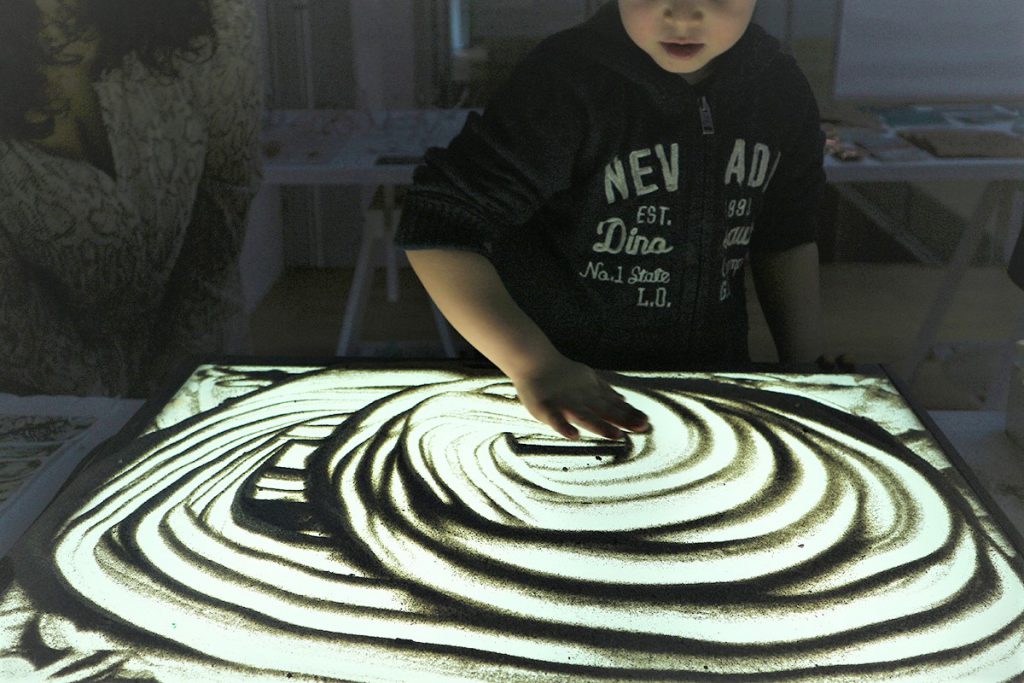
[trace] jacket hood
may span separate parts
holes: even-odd
[[[666,88],[693,87],[678,75],[667,72],[655,63],[653,59],[630,39],[623,26],[616,0],[608,0],[593,17],[575,29],[581,32],[582,44],[604,46],[599,52],[590,47],[587,51],[588,57],[631,80],[643,83],[659,89]],[[716,67],[707,85],[722,93],[742,90],[759,77],[781,53],[780,43],[757,24],[751,23],[744,35],[730,50],[716,58]]]

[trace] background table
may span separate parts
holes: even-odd
[[[912,383],[929,352],[935,345],[942,322],[986,232],[990,230],[994,238],[1002,241],[1003,258],[1007,263],[1024,221],[1024,158],[937,158],[923,153],[918,161],[882,161],[869,157],[856,161],[843,162],[827,155],[825,162],[826,177],[840,195],[868,216],[874,224],[895,239],[920,261],[937,263],[938,259],[902,225],[857,188],[858,183],[920,183],[958,181],[985,182],[986,186],[978,200],[949,260],[944,264],[945,274],[920,324],[908,356],[893,368],[893,372],[907,382]],[[1004,398],[1011,357],[1011,341],[1024,337],[1024,311],[1008,311],[1017,321],[986,392],[986,409],[996,409]],[[913,126],[888,129],[887,134],[894,137],[900,131],[913,130]],[[997,128],[1007,128],[1010,124],[1000,124]]]
[[[274,185],[355,185],[367,188],[380,187],[379,193],[366,193],[363,204],[364,228],[336,350],[338,356],[348,356],[358,350],[360,331],[375,265],[382,254],[385,262],[388,299],[395,302],[398,298],[397,255],[392,242],[399,214],[394,187],[412,183],[414,171],[428,147],[446,145],[461,129],[470,110],[427,109],[390,111],[322,110],[290,110],[269,112],[263,133],[264,183]],[[455,358],[456,352],[451,330],[438,310],[432,306],[436,329],[446,356]],[[322,228],[318,228],[314,237],[318,254],[322,247]],[[314,196],[314,204],[319,207],[319,198]]]
[[[263,133],[264,159],[264,182],[281,185],[295,184],[308,185],[343,184],[368,185],[411,183],[414,169],[428,146],[445,146],[461,129],[470,110],[460,109],[454,110],[434,109],[382,111],[320,110],[280,110],[268,112]]]
[[[264,136],[264,183],[276,185],[322,185],[347,184],[381,188],[375,207],[372,194],[364,204],[365,226],[337,347],[338,356],[350,355],[356,348],[374,265],[383,249],[389,301],[398,299],[396,254],[392,242],[398,212],[393,188],[412,183],[413,171],[428,147],[445,145],[461,130],[470,109],[385,111],[323,110],[269,111]],[[894,182],[983,181],[988,183],[947,265],[943,280],[923,318],[907,359],[892,370],[910,383],[935,342],[944,316],[981,240],[990,226],[1006,235],[1007,250],[1019,231],[1024,210],[1024,159],[941,159],[923,155],[923,159],[911,161],[879,161],[871,158],[849,163],[825,157],[826,179],[848,200],[924,262],[937,260],[906,229],[857,189],[856,183]],[[447,356],[455,356],[450,328],[434,307],[434,320]],[[992,381],[987,395],[997,400],[1002,394],[1002,381],[1010,359],[1008,343],[1004,361]],[[1024,336],[1024,311],[1012,313],[1019,317],[1018,337]]]

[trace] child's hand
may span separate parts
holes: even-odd
[[[623,438],[622,429],[641,433],[649,429],[647,416],[632,406],[590,367],[560,356],[535,370],[511,378],[523,406],[538,420],[550,426],[563,436],[570,439],[579,439],[579,433],[574,424],[600,436],[611,439]]]

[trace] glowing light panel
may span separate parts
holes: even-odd
[[[641,374],[624,375],[616,387],[650,417],[653,431],[619,442],[562,440],[527,415],[504,378],[428,369],[278,371],[221,369],[208,381],[253,391],[198,415],[167,414],[123,457],[86,469],[13,554],[13,581],[3,597],[0,673],[62,672],[193,680],[272,679],[291,674],[294,680],[564,680],[568,677],[658,680],[1005,680],[1024,673],[1024,571],[1017,553],[888,381],[860,376]],[[171,414],[207,390],[200,379],[168,404]]]

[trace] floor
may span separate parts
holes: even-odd
[[[969,270],[943,326],[937,347],[907,391],[920,408],[928,410],[973,410],[983,408],[990,380],[996,375],[1009,339],[1016,338],[1024,312],[1024,294],[1012,284],[1001,267],[982,267]],[[941,269],[913,264],[841,264],[822,265],[822,290],[830,352],[847,354],[858,363],[892,364],[908,353],[917,327],[942,275]],[[262,356],[321,359],[334,356],[351,274],[351,269],[288,268],[251,316],[255,351]],[[387,301],[382,273],[378,273],[367,308],[362,339],[369,342],[367,355],[382,357],[429,357],[441,354],[427,295],[409,268],[399,270],[399,300]],[[772,361],[774,350],[758,305],[752,302],[750,343],[753,359]],[[998,406],[1006,405],[1001,395],[992,397]]]

